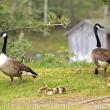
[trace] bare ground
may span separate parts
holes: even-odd
[[[104,97],[68,97],[64,98],[60,97],[56,98],[51,97],[53,98],[43,99],[17,99],[11,102],[10,104],[13,106],[29,106],[37,108],[35,107],[39,106],[50,106],[48,105],[57,106],[63,105],[72,106],[80,106],[81,110],[110,110],[110,108],[108,109],[106,108],[110,107],[110,96],[106,96]]]

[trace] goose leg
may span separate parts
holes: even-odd
[[[104,72],[106,72],[107,68],[106,66],[104,69]]]
[[[95,74],[96,74],[100,73],[98,72],[98,68],[96,66],[95,70]]]
[[[98,71],[99,66],[100,67],[97,59],[96,61],[95,59],[94,63],[96,64],[95,73],[96,74],[100,73]]]
[[[19,80],[22,81],[22,77],[20,75]]]
[[[11,80],[11,82],[13,82],[13,78],[14,77],[10,76]]]
[[[107,67],[105,67],[104,70],[104,76],[107,77],[109,76],[109,73],[107,71],[106,73]]]

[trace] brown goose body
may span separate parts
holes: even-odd
[[[96,65],[98,67],[105,67],[109,66],[110,62],[110,50],[102,48],[97,48],[93,50],[92,53],[92,57],[93,61]]]
[[[101,44],[99,39],[97,31],[99,28],[104,28],[98,24],[95,24],[94,29],[95,34],[97,42],[97,47],[96,48],[92,50],[92,59],[96,66],[95,70],[95,74],[98,74],[98,69],[99,67],[103,67],[106,73],[106,70],[110,63],[110,50],[103,48],[101,48]]]
[[[10,76],[11,80],[12,81],[13,81],[13,77],[20,77],[21,79],[23,72],[29,72],[35,79],[37,75],[32,69],[21,62],[20,62],[17,60],[13,58],[11,58],[4,54],[0,54],[0,61],[1,59],[0,66],[0,70],[7,75]]]
[[[23,72],[27,72],[29,76],[30,75],[33,76],[35,79],[37,75],[38,77],[37,73],[35,73],[32,69],[21,62],[13,58],[7,56],[6,51],[7,37],[8,37],[7,34],[8,33],[2,32],[1,35],[4,39],[4,42],[1,54],[0,55],[0,71],[1,71],[7,75],[10,76],[11,80],[12,81],[13,81],[13,77],[20,77],[20,79],[23,77],[21,77],[23,73]]]

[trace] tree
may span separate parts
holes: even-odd
[[[2,0],[0,6],[0,20],[1,30],[5,30],[13,28],[26,27],[35,27],[38,29],[44,31],[45,26],[44,25],[44,7],[46,3],[45,0]],[[79,21],[85,18],[88,18],[99,17],[103,15],[102,10],[103,12],[103,1],[99,0],[95,1],[97,0],[48,0],[48,23],[50,19],[49,16],[52,18],[53,18],[57,19],[55,23],[60,23],[61,20],[57,20],[59,19],[63,18],[61,17],[64,16],[69,17],[71,21],[71,24],[75,24]],[[37,27],[37,25],[41,25],[39,26]],[[53,21],[52,19],[51,21]],[[53,13],[55,14],[52,14]],[[56,15],[56,18],[55,17]],[[40,29],[39,28],[40,26]]]
[[[48,20],[48,0],[44,0],[44,24],[47,24]],[[47,36],[47,32],[48,31],[44,30],[44,36]]]

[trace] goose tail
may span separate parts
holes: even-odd
[[[33,71],[30,72],[34,75],[32,75],[33,77],[34,78],[35,78],[39,75],[35,72]]]
[[[35,78],[39,75],[30,68],[26,66],[24,66],[22,70],[22,71],[29,72],[28,74],[31,73],[30,75],[34,78]]]

